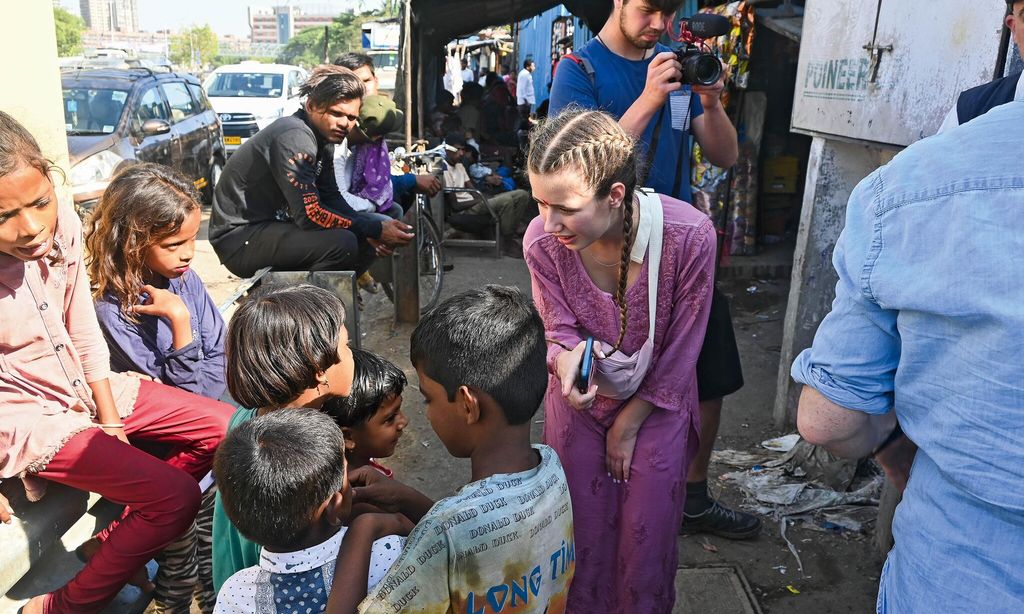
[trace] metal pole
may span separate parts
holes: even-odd
[[[1006,59],[1009,49],[1011,34],[1005,23],[1002,30],[1000,42],[997,54],[996,62],[993,74],[993,80],[1003,78],[1005,70]],[[1012,13],[1012,6],[1007,9]]]
[[[405,108],[405,117],[406,145],[407,151],[411,149],[413,140],[412,105],[412,81],[413,77],[412,64],[411,25],[412,19],[411,0],[405,0],[404,7],[404,74],[405,80],[404,84],[405,96],[404,104]]]
[[[325,64],[330,63],[329,56],[329,26],[324,26],[324,36],[323,57],[323,61]]]
[[[417,136],[422,139],[426,138],[425,129],[425,109],[423,68],[425,55],[421,38],[418,42],[417,56],[418,60],[416,69],[417,75],[416,87],[417,93]]]
[[[418,323],[420,310],[419,295],[418,245],[419,237],[419,200],[424,196],[417,194],[414,198],[414,207],[406,213],[405,222],[412,226],[411,232],[417,236],[406,246],[397,250],[392,260],[392,276],[394,287],[396,321],[402,323]],[[412,60],[411,31],[411,0],[405,0],[404,23],[404,74],[406,137],[407,151],[412,145]]]

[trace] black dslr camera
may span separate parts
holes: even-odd
[[[722,67],[718,56],[712,53],[704,41],[708,38],[718,37],[729,33],[731,25],[727,18],[711,14],[699,13],[691,18],[680,20],[681,32],[678,39],[683,45],[674,51],[678,60],[682,66],[681,82],[690,85],[713,85],[721,78]]]

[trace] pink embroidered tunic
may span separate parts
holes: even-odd
[[[27,263],[6,254],[0,254],[0,402],[0,478],[10,478],[40,471],[71,436],[93,426],[94,405],[88,384],[109,378],[117,407],[123,417],[132,411],[138,391],[139,379],[126,376],[111,376],[109,369],[109,353],[95,313],[82,253],[82,228],[80,220],[71,208],[60,205],[55,240],[64,260],[52,265],[47,258]]]
[[[656,406],[639,431],[628,483],[614,484],[605,469],[606,434],[626,401],[599,396],[589,410],[575,411],[561,395],[561,385],[554,372],[555,359],[565,350],[551,343],[548,353],[549,383],[545,398],[544,440],[559,453],[567,476],[574,513],[577,570],[569,595],[569,612],[671,612],[675,597],[674,582],[678,556],[676,538],[682,515],[687,467],[698,446],[698,415],[695,366],[704,336],[712,291],[715,236],[709,219],[687,204],[663,195],[664,233],[655,318],[654,356],[651,367],[634,395]],[[544,322],[547,336],[573,347],[589,335],[612,344],[619,334],[620,312],[612,296],[595,286],[577,254],[543,231],[543,221],[536,217],[524,237],[525,256],[531,275],[534,300]],[[628,325],[622,349],[628,355],[638,351],[649,335],[647,256],[639,276],[627,291]]]

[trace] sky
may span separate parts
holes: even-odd
[[[241,37],[249,37],[247,10],[249,6],[266,7],[289,4],[301,6],[309,12],[331,12],[354,8],[359,12],[377,9],[382,5],[382,0],[313,0],[300,2],[285,0],[136,0],[139,14],[140,28],[144,31],[153,31],[167,29],[174,31],[188,26],[209,24],[218,35],[230,34]],[[80,14],[80,0],[61,0],[61,6],[75,14]]]

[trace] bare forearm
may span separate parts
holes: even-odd
[[[642,138],[644,133],[655,114],[660,107],[651,105],[641,97],[626,111],[619,120],[619,124],[629,135],[638,140]]]
[[[327,614],[355,614],[359,604],[366,595],[371,551],[375,536],[364,515],[353,520],[344,537],[336,560],[335,571],[326,609]]]
[[[411,487],[406,486],[406,489],[401,499],[399,511],[414,523],[418,523],[434,505],[434,501],[419,491]]]
[[[719,101],[713,98],[710,104],[705,103],[704,112],[701,116],[703,125],[698,136],[698,141],[705,156],[712,164],[721,168],[728,168],[734,165],[738,157],[738,150],[737,133],[723,107]]]
[[[845,408],[834,403],[809,386],[804,386],[798,408],[798,428],[802,437],[810,443],[821,446],[837,456],[849,458],[862,458],[871,454],[885,439],[895,426],[896,422],[895,413],[891,411],[885,414],[870,414]]]
[[[116,424],[121,423],[121,419],[114,402],[108,379],[104,379],[99,381],[88,383],[90,387],[96,407],[96,419],[99,424]]]
[[[632,397],[620,411],[614,422],[618,426],[626,432],[634,433],[638,431],[648,417],[652,412],[654,408],[652,403],[636,397]]]

